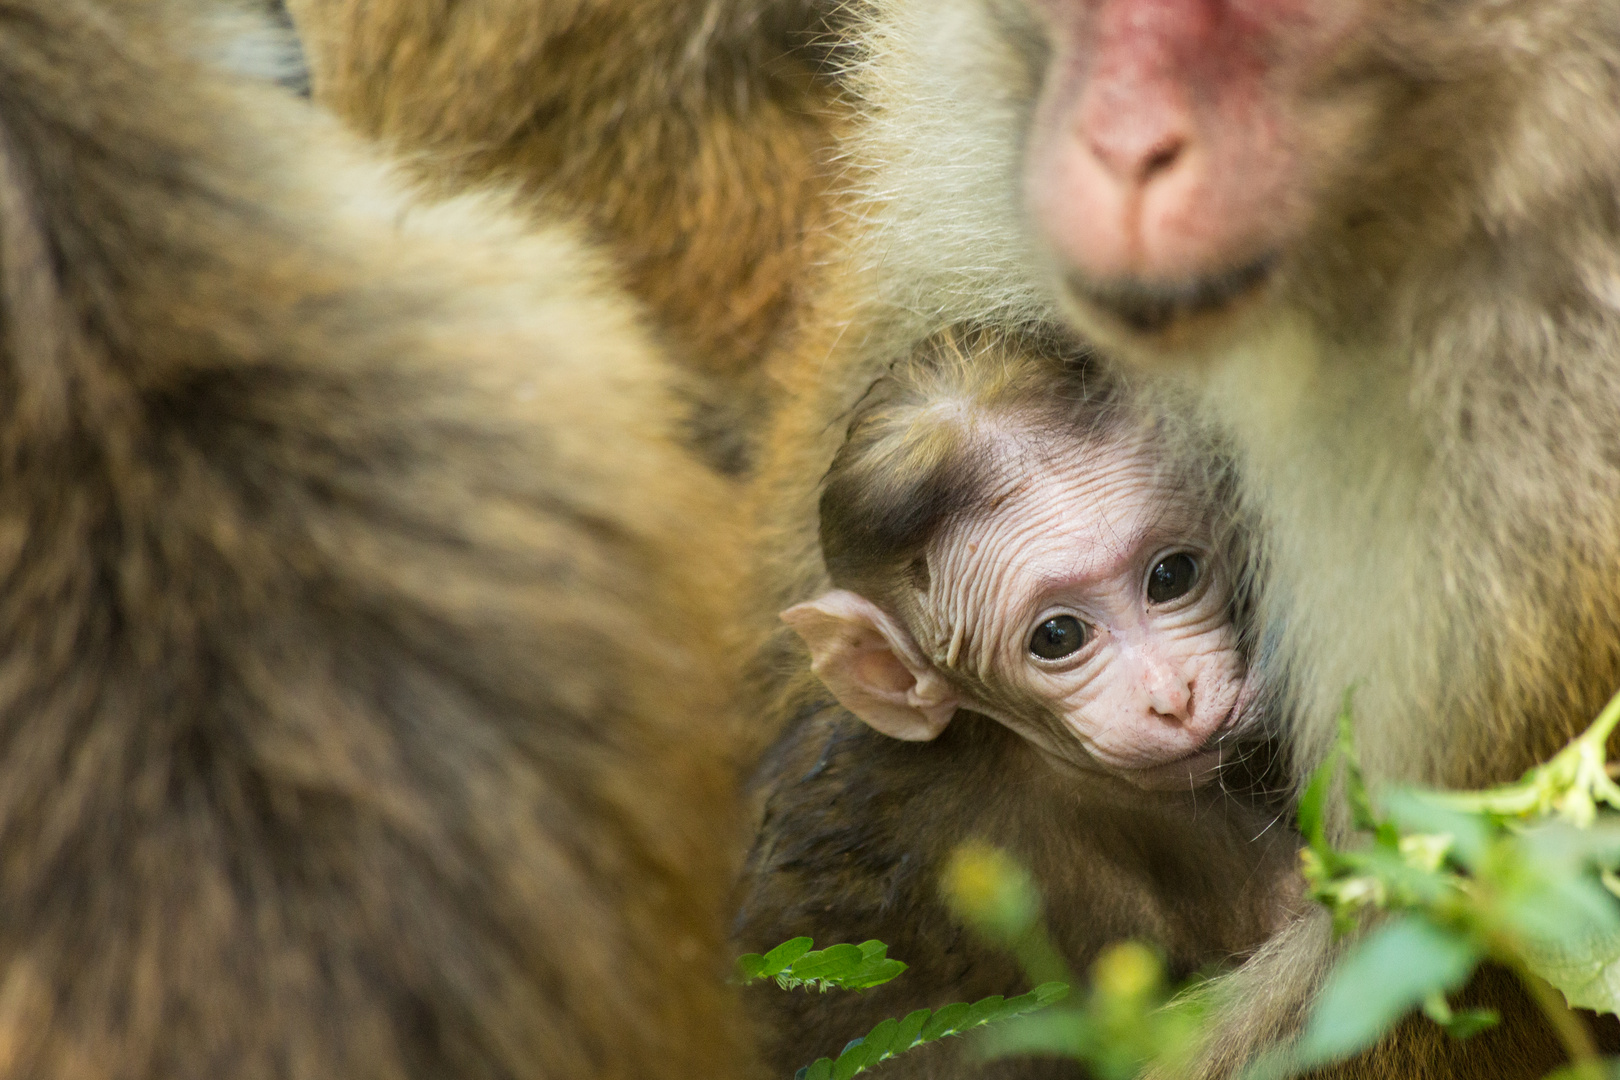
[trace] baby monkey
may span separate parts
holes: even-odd
[[[810,650],[813,671],[842,705],[874,729],[901,740],[930,741],[939,736],[960,708],[980,713],[1008,726],[1061,768],[1111,772],[1143,788],[1194,787],[1215,778],[1225,744],[1254,724],[1258,711],[1234,616],[1234,561],[1219,533],[1207,467],[1171,451],[1165,435],[1122,400],[1085,360],[1056,360],[1048,350],[1004,350],[990,366],[974,347],[938,343],[881,378],[861,404],[828,473],[821,502],[820,539],[833,590],[782,613]]]
[[[823,944],[878,938],[911,967],[903,979],[857,996],[754,994],[767,1061],[785,1074],[894,1015],[1028,989],[1028,976],[997,947],[968,934],[939,890],[940,873],[957,845],[973,841],[1006,850],[1036,881],[1053,945],[1073,972],[1085,971],[1108,944],[1134,938],[1160,949],[1174,978],[1241,958],[1265,941],[1298,902],[1296,838],[1279,820],[1280,763],[1263,737],[1261,678],[1250,678],[1239,568],[1247,566],[1226,496],[1222,458],[1150,423],[1128,396],[1056,336],[963,331],[932,338],[878,381],[856,408],[822,490],[820,537],[832,589],[782,616],[807,644],[816,677],[793,678],[780,710],[790,720],[752,779],[761,814],[733,922],[736,947],[756,952],[802,933]],[[1078,1078],[1079,1066],[1037,1058],[984,1063],[949,1039],[887,1065],[892,1080]]]

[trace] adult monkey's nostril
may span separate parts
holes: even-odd
[[[1143,162],[1140,171],[1139,179],[1144,185],[1152,180],[1157,173],[1169,170],[1179,159],[1185,146],[1185,140],[1178,139],[1168,145],[1162,146],[1150,154]]]
[[[1187,138],[1178,134],[1170,134],[1152,142],[1144,143],[1135,140],[1093,137],[1089,143],[1091,153],[1109,174],[1119,182],[1133,189],[1145,188],[1160,174],[1171,170],[1181,158],[1187,146]]]

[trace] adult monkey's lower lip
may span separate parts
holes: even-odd
[[[1269,280],[1277,262],[1275,255],[1266,255],[1245,265],[1220,273],[1174,283],[1148,283],[1133,279],[1105,282],[1094,281],[1077,272],[1068,275],[1066,285],[1075,298],[1108,315],[1132,331],[1144,335],[1163,334],[1190,320],[1205,316],[1218,316],[1259,292]]]

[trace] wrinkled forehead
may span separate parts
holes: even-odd
[[[981,548],[984,540],[1001,540],[1009,557],[1019,549],[1018,541],[1033,541],[1039,534],[1062,546],[1128,547],[1139,534],[1154,531],[1201,532],[1209,528],[1210,508],[1208,499],[1151,428],[1124,425],[1082,435],[1027,425],[1002,428],[987,434],[987,451],[993,459],[989,492],[977,511],[952,524],[935,539],[937,550],[963,541]]]
[[[935,638],[948,637],[944,650],[952,665],[980,655],[986,643],[1007,630],[1043,593],[1058,587],[1085,589],[1135,571],[1143,547],[1172,543],[1203,543],[1210,526],[1207,499],[1171,465],[1158,440],[1150,433],[1128,428],[1083,440],[1027,428],[998,433],[992,442],[996,459],[990,494],[980,512],[954,523],[937,536],[928,553],[929,577],[920,612]]]

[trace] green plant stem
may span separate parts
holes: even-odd
[[[1586,1080],[1603,1080],[1604,1074],[1599,1053],[1589,1031],[1578,1015],[1567,1005],[1559,991],[1544,979],[1530,971],[1522,962],[1514,962],[1512,968],[1554,1030],[1570,1060],[1570,1075]]]
[[[1038,922],[1009,944],[1015,957],[1031,980],[1031,984],[1036,986],[1051,982],[1061,982],[1071,986],[1075,986],[1075,979],[1063,957],[1050,940],[1044,922]]]
[[[1606,705],[1592,725],[1590,736],[1592,740],[1600,745],[1606,745],[1608,738],[1620,724],[1620,692],[1617,692]]]

